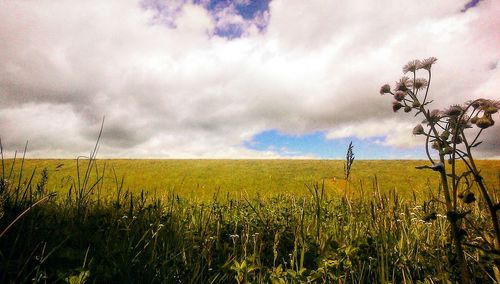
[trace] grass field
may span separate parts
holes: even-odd
[[[12,160],[6,160],[1,174],[0,191],[0,283],[291,283],[459,283],[460,278],[450,239],[449,213],[443,204],[435,171],[414,169],[424,161],[355,161],[350,181],[342,180],[344,162],[319,160],[98,160],[90,179],[84,182],[86,160],[80,161],[80,182],[75,160],[18,160],[12,168]],[[472,225],[463,237],[467,266],[475,283],[497,283],[500,257],[488,248],[494,242],[486,205],[476,187],[471,187],[478,197],[477,202],[460,201],[460,210],[469,214],[465,220]],[[478,161],[491,192],[498,191],[500,161]],[[494,202],[498,203],[498,196],[493,194]],[[104,172],[104,179],[95,179]],[[55,199],[51,192],[59,193]]]
[[[160,196],[166,193],[174,193],[192,200],[209,200],[217,192],[222,196],[230,195],[233,199],[244,193],[253,198],[258,194],[263,197],[272,196],[279,193],[302,194],[307,192],[306,185],[325,182],[326,193],[343,193],[346,186],[343,176],[343,161],[337,160],[97,160],[99,173],[104,173],[101,196],[111,196],[115,194],[117,185],[124,178],[123,189],[136,193],[143,191]],[[414,192],[418,198],[437,188],[439,180],[435,172],[418,170],[414,166],[429,164],[427,161],[399,160],[364,160],[354,162],[349,188],[355,188],[359,191],[365,189],[369,192],[376,176],[381,192],[387,192],[396,189],[400,196],[410,198]],[[23,173],[27,180],[35,169],[34,184],[39,180],[41,171],[46,168],[48,172],[48,189],[65,194],[71,185],[72,177],[77,177],[76,160],[25,160]],[[499,187],[500,175],[500,161],[486,160],[477,163],[490,187]],[[82,176],[86,167],[86,161],[82,160],[79,167]],[[13,165],[9,159],[6,163],[7,170]],[[17,161],[15,166],[16,170],[21,166],[21,162]]]

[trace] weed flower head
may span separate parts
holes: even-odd
[[[402,91],[396,91],[394,95],[394,99],[398,101],[403,101],[406,95],[406,92]]]
[[[411,60],[413,61],[409,61],[406,65],[403,66],[403,73],[414,72],[412,73],[416,72],[417,68],[418,70],[421,63],[420,60]]]
[[[430,124],[431,125],[436,123],[443,117],[443,113],[440,110],[436,109],[434,110],[432,110],[429,114],[428,120],[424,120],[424,123]]]
[[[426,87],[428,85],[428,81],[426,79],[422,78],[418,78],[412,83],[414,84],[412,84],[415,89],[419,90]]]
[[[396,86],[395,91],[407,91],[409,86],[411,85],[410,78],[405,76],[400,79],[400,80],[396,82]]]
[[[424,129],[422,125],[420,124],[419,124],[413,128],[413,134],[415,135],[419,135],[424,134]]]
[[[430,71],[430,70],[432,66],[437,60],[438,59],[434,57],[430,57],[421,61],[418,67],[418,69],[424,69]]]
[[[445,115],[450,116],[459,116],[463,111],[463,107],[459,105],[453,105],[444,111],[444,113]]]
[[[399,102],[397,101],[394,101],[392,107],[393,111],[396,112],[404,106]]]
[[[390,93],[391,91],[390,85],[388,84],[384,84],[380,89],[380,94],[383,95],[387,93]]]
[[[485,113],[482,117],[478,118],[475,124],[479,127],[479,128],[484,129],[488,128],[494,124],[494,122],[490,115],[486,114]]]

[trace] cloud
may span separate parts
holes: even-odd
[[[106,119],[101,151],[103,156],[150,157],[277,157],[279,152],[257,152],[243,146],[256,134],[271,128],[294,135],[326,130],[331,139],[349,136],[382,137],[382,143],[396,147],[410,147],[415,144],[410,129],[419,121],[408,115],[391,113],[389,98],[378,95],[380,84],[394,82],[401,74],[401,66],[411,58],[439,57],[433,73],[431,96],[438,108],[480,96],[498,99],[500,44],[499,4],[495,0],[484,1],[462,13],[466,1],[410,1],[404,5],[387,0],[377,2],[376,7],[363,1],[323,1],[273,0],[266,11],[249,20],[241,18],[231,7],[212,11],[188,1],[157,1],[134,3],[130,1],[40,1],[0,1],[0,134],[5,144],[18,149],[29,138],[33,156],[73,156],[91,149],[104,114]],[[482,145],[483,153],[498,155],[499,125],[487,132],[492,143]],[[215,35],[214,30],[232,26],[242,29],[242,37],[230,39]]]

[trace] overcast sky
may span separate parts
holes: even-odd
[[[7,151],[22,150],[25,141],[29,139],[29,157],[72,157],[90,152],[104,115],[105,121],[100,157],[217,158],[264,158],[283,157],[342,158],[349,141],[353,139],[358,158],[423,158],[420,140],[411,134],[412,127],[421,120],[410,115],[392,112],[390,98],[378,95],[381,84],[394,82],[402,76],[401,67],[410,60],[434,56],[439,59],[434,67],[430,96],[436,109],[478,97],[500,99],[500,1],[418,0],[411,1],[391,0],[368,1],[364,0],[272,0],[203,1],[165,0],[128,1],[118,0],[97,1],[0,0],[0,136]],[[485,134],[487,141],[478,150],[483,157],[500,157],[500,121]]]

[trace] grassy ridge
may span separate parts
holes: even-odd
[[[326,193],[342,193],[346,184],[342,181],[343,173],[343,161],[333,160],[114,160],[98,160],[99,172],[104,171],[104,180],[102,186],[102,197],[116,194],[116,181],[120,182],[124,176],[124,186],[132,192],[138,193],[143,190],[152,194],[162,195],[168,192],[173,192],[187,198],[201,200],[210,200],[215,193],[237,197],[242,193],[252,197],[259,195],[265,197],[278,193],[301,194],[305,192],[305,184],[325,181]],[[415,191],[417,198],[438,187],[438,180],[433,172],[416,170],[414,166],[428,164],[424,161],[398,160],[355,161],[352,171],[351,181],[359,188],[370,189],[376,174],[381,189],[386,192],[396,189],[400,196],[410,198]],[[48,188],[57,192],[66,193],[72,180],[67,177],[76,177],[76,160],[25,160],[24,165],[24,176],[28,178],[36,167],[37,173],[34,178],[34,184],[39,177],[39,172],[46,167],[49,174]],[[477,161],[484,177],[491,186],[499,186],[500,161]],[[11,161],[7,160],[6,168],[10,169]],[[80,168],[83,176],[84,160]],[[21,167],[18,160],[15,168]]]

